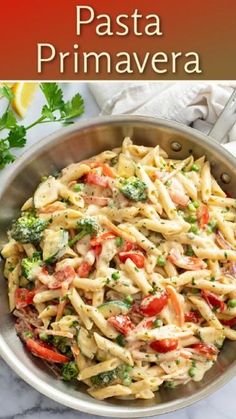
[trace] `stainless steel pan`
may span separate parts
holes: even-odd
[[[100,118],[76,124],[60,131],[44,139],[29,150],[7,170],[1,180],[0,189],[0,246],[6,239],[6,232],[12,219],[18,214],[21,204],[28,198],[35,188],[41,177],[65,166],[74,161],[78,161],[107,149],[119,146],[124,136],[130,136],[136,144],[154,145],[159,144],[171,157],[183,159],[192,153],[196,158],[205,154],[211,163],[213,174],[224,189],[234,195],[236,183],[236,160],[225,150],[218,143],[236,120],[235,111],[235,93],[225,111],[221,116],[213,133],[218,142],[207,136],[193,129],[171,121],[135,116],[124,116]],[[84,387],[79,385],[74,387],[55,379],[41,361],[26,353],[21,342],[16,336],[13,319],[9,314],[6,283],[2,276],[0,283],[0,354],[18,375],[43,394],[69,407],[89,413],[103,416],[120,417],[142,417],[161,414],[187,406],[202,398],[207,396],[231,379],[236,374],[236,342],[226,342],[217,362],[200,383],[190,383],[172,390],[161,390],[152,401],[124,401],[118,400],[96,401],[87,394]]]

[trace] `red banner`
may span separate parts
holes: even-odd
[[[236,69],[235,46],[236,35],[235,14],[235,0],[200,0],[196,1],[158,0],[122,0],[118,1],[78,0],[6,0],[1,4],[0,47],[0,79],[5,80],[21,79],[26,80],[41,79],[50,80],[137,79],[235,79]]]

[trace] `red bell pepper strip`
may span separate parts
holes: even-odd
[[[200,228],[202,228],[202,230],[209,221],[210,217],[208,207],[204,204],[203,203],[197,211],[197,216]]]
[[[27,349],[34,355],[37,357],[41,358],[49,362],[56,363],[65,363],[69,362],[69,358],[67,356],[60,354],[52,349],[50,349],[44,346],[37,342],[33,339],[29,338],[26,342]]]

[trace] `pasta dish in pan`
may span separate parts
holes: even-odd
[[[47,362],[57,375],[65,381],[82,381],[87,385],[89,394],[100,400],[111,397],[151,399],[162,384],[169,389],[192,380],[199,381],[216,360],[225,338],[236,340],[236,331],[232,328],[236,323],[236,200],[227,196],[211,174],[210,165],[204,156],[196,160],[191,156],[183,160],[172,160],[158,147],[135,146],[129,138],[125,138],[121,148],[104,152],[83,162],[71,164],[56,175],[43,178],[33,196],[26,201],[21,210],[21,216],[13,222],[9,235],[9,240],[2,250],[5,265],[4,274],[8,281],[10,309],[16,319],[16,330],[28,351]]]

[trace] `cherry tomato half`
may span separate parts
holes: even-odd
[[[120,252],[119,254],[119,258],[122,263],[126,263],[125,262],[127,259],[131,259],[134,264],[135,264],[137,268],[143,268],[144,266],[145,259],[144,255],[140,253],[124,252]]]
[[[130,320],[129,316],[125,315],[116,315],[118,316],[113,316],[108,319],[108,322],[117,330],[121,333],[125,335],[126,335],[135,327],[131,320]]]
[[[150,347],[157,352],[162,353],[166,353],[176,349],[178,346],[178,339],[170,338],[165,338],[167,339],[157,340],[150,343]]]
[[[216,348],[212,346],[201,342],[202,343],[197,343],[190,346],[194,349],[201,354],[206,355],[216,355],[217,353],[217,352]]]
[[[82,262],[82,263],[78,269],[77,268],[77,272],[79,276],[79,277],[84,278],[88,277],[89,273],[91,272],[92,266],[87,262]]]
[[[31,291],[25,288],[18,288],[15,292],[15,298],[16,308],[19,309],[23,308],[33,303],[33,299],[35,295],[35,291]]]
[[[113,239],[117,236],[112,232],[106,232],[98,236],[91,239],[90,242],[91,246],[96,246],[103,243],[105,241],[111,239]]]
[[[223,311],[225,307],[225,303],[215,294],[208,291],[202,290],[201,293],[202,298],[204,298],[207,303],[212,307],[218,308],[221,310],[219,311]]]
[[[164,292],[163,292],[153,295],[149,295],[143,299],[140,305],[140,312],[143,316],[147,316],[150,317],[159,314],[166,305],[168,300],[168,295]]]
[[[76,273],[73,267],[71,266],[67,266],[62,269],[58,271],[54,274],[54,279],[50,282],[48,286],[50,289],[54,289],[61,288],[62,284],[65,283],[69,285],[73,280],[76,274]]]
[[[199,323],[199,322],[201,319],[201,317],[199,313],[195,311],[189,311],[184,314],[185,322]]]
[[[108,182],[107,178],[96,173],[91,172],[87,174],[85,178],[85,183],[92,184],[98,186],[100,186],[106,188],[108,187]]]

